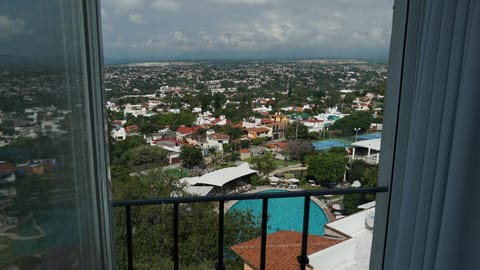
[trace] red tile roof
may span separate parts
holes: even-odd
[[[229,140],[230,138],[230,136],[226,134],[218,133],[213,133],[215,134],[211,134],[210,137],[211,139],[220,140]]]
[[[176,131],[177,133],[186,134],[191,134],[196,132],[200,127],[199,126],[197,127],[179,127]]]
[[[249,132],[254,132],[258,133],[263,132],[268,132],[269,130],[268,128],[260,127],[255,127],[253,128],[247,128],[246,130]]]
[[[232,125],[234,126],[232,127],[237,128],[243,128],[243,126],[242,122],[240,122]]]
[[[286,270],[299,269],[299,265],[297,258],[301,253],[301,245],[302,233],[287,231],[278,231],[267,236],[266,255],[266,270]],[[250,266],[254,269],[259,269],[260,263],[261,238],[259,237],[252,240],[232,246],[231,249],[237,254]],[[307,256],[334,245],[342,241],[314,235],[308,235],[308,241]]]
[[[13,164],[9,162],[5,161],[0,161],[0,173],[11,173],[15,171],[16,166]]]
[[[125,130],[127,133],[131,133],[139,131],[139,127],[135,125],[129,125],[131,126],[127,126],[126,125]]]
[[[270,119],[262,118],[261,121],[262,124],[270,124],[276,122],[274,120]]]
[[[278,148],[277,147],[281,149],[285,149],[287,147],[287,143],[285,142],[276,142],[274,143],[270,143],[265,146],[272,149]]]

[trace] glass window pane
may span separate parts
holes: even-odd
[[[81,1],[58,1],[8,0],[0,2],[0,269],[106,269],[111,258],[106,253],[109,233],[104,223],[104,207],[109,198],[106,189],[106,172],[100,169],[105,163],[104,152],[99,154],[98,148],[103,142],[103,125],[95,125],[98,109],[102,102],[96,93],[101,90],[90,66],[99,65],[98,59],[92,62],[90,55],[99,46],[92,43],[87,30],[84,16],[94,8]],[[95,21],[89,21],[89,26],[95,30]]]

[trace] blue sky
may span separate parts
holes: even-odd
[[[274,58],[299,57],[387,57],[390,39],[393,0],[102,0],[103,42],[105,56],[113,58],[164,58],[171,59],[194,58],[225,58],[248,57]]]

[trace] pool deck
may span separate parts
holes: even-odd
[[[299,191],[303,189],[294,189],[275,187],[268,185],[264,185],[262,186],[258,186],[251,190],[246,192],[247,194],[256,193],[269,190],[273,190],[292,191]],[[327,217],[328,221],[327,223],[331,222],[337,219],[335,217],[330,211],[330,210],[327,205],[317,198],[313,196],[311,198],[312,202],[313,201],[319,206],[320,206],[323,211]],[[226,213],[238,200],[234,200],[230,201],[225,201],[225,208],[224,212]]]

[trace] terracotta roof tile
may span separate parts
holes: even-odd
[[[278,231],[267,236],[266,255],[266,270],[290,270],[299,268],[297,258],[301,253],[301,245],[302,233],[287,231]],[[260,247],[261,238],[259,237],[252,240],[232,246],[231,249],[241,257],[249,265],[254,269],[259,269],[260,265],[260,255],[261,245]],[[342,241],[321,236],[309,235],[308,238],[307,256],[334,245]]]

